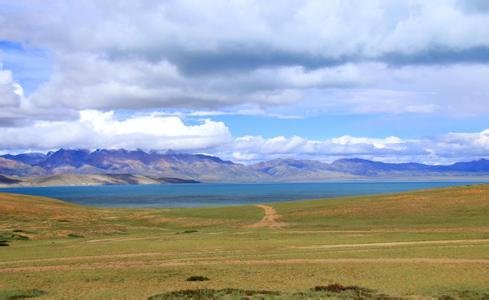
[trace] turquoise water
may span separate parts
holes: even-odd
[[[177,184],[155,185],[121,185],[99,186],[63,187],[41,187],[1,188],[0,192],[4,192],[44,196],[61,199],[73,203],[98,207],[199,207],[237,205],[299,200],[305,199],[326,198],[342,196],[390,193],[423,189],[472,184],[477,182],[468,182],[450,182],[343,182],[309,183],[252,184]]]

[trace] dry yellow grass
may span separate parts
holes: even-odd
[[[209,288],[235,288],[276,290],[291,293],[307,290],[317,285],[337,283],[364,287],[394,296],[428,299],[445,295],[466,299],[479,299],[489,292],[489,185],[480,185],[379,196],[356,197],[272,204],[263,206],[187,209],[100,209],[78,206],[46,198],[0,194],[0,233],[28,235],[31,240],[10,240],[10,246],[0,248],[0,298],[3,291],[38,289],[45,291],[44,298],[123,299],[139,299],[163,292],[182,289]],[[202,275],[211,279],[204,282],[186,282],[186,278],[192,275]],[[264,222],[268,224],[282,223],[288,226],[257,226]]]

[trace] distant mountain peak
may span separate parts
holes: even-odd
[[[373,162],[370,160],[359,158],[342,158],[334,161],[342,161],[359,162]]]
[[[93,151],[85,149],[68,149],[62,148],[47,154],[37,153],[27,153],[12,155],[8,154],[0,156],[0,174],[26,176],[60,174],[132,174],[203,181],[246,182],[287,181],[317,181],[331,179],[375,177],[389,178],[431,176],[489,176],[489,160],[483,158],[468,162],[460,162],[449,165],[428,165],[417,163],[387,163],[359,158],[343,158],[330,163],[304,159],[287,158],[279,158],[247,166],[206,154],[194,154],[178,152],[173,150],[161,151],[153,151],[118,149],[97,149]]]

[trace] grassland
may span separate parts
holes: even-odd
[[[0,238],[5,246],[0,247],[0,299],[18,296],[35,296],[41,299],[145,299],[152,296],[156,299],[349,299],[388,299],[392,298],[425,299],[489,299],[489,185],[478,185],[387,195],[344,198],[270,204],[262,207],[253,206],[189,209],[101,209],[78,206],[47,198],[0,194]],[[202,276],[209,280],[187,281],[191,276]]]

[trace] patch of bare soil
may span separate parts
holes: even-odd
[[[280,222],[280,216],[273,207],[266,205],[256,205],[256,206],[261,208],[265,211],[265,215],[259,222],[249,225],[243,227],[248,228],[260,228],[264,227],[275,228],[281,228],[286,226],[287,224],[283,222]]]

